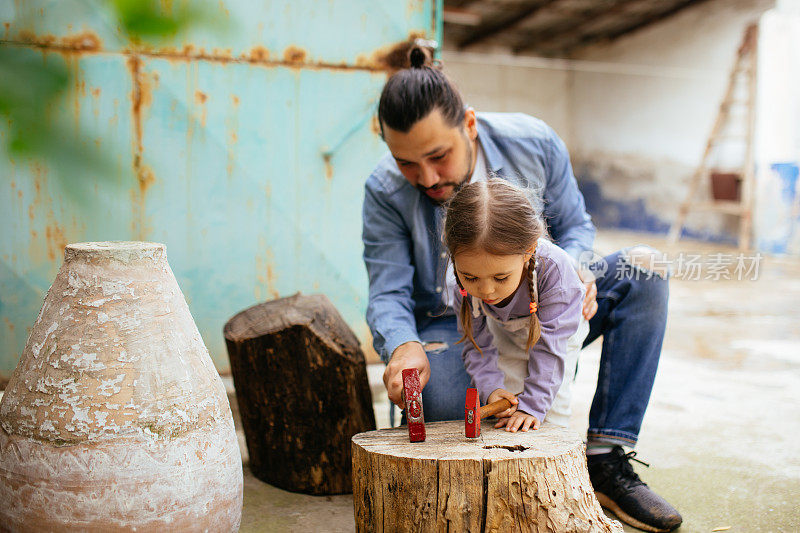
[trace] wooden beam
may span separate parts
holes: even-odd
[[[514,11],[479,26],[468,36],[457,43],[458,48],[462,49],[493,36],[518,24],[529,17],[552,4],[556,3],[559,0],[540,0],[526,4],[520,9]]]
[[[465,8],[472,4],[477,0],[446,0],[444,3],[444,8],[446,9],[450,7],[455,8]]]
[[[689,7],[698,5],[709,0],[684,0],[673,5],[665,10],[643,18],[632,24],[616,30],[610,31],[594,32],[561,46],[557,52],[565,54],[575,49],[599,42],[611,42],[621,37],[662,21]]]
[[[463,26],[476,26],[480,25],[482,18],[480,14],[474,11],[466,9],[447,6],[445,6],[443,10],[443,20],[445,24],[453,24]]]
[[[530,33],[524,41],[512,47],[513,53],[517,54],[529,50],[541,50],[551,43],[560,41],[566,34],[581,34],[589,27],[596,24],[598,20],[617,15],[631,6],[644,0],[618,0],[611,8],[599,3],[592,8],[581,11],[576,18],[569,19],[540,33]]]

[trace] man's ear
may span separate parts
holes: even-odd
[[[474,108],[468,107],[464,113],[464,125],[469,139],[473,141],[477,138],[478,133],[477,128],[477,120]]]

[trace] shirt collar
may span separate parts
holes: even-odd
[[[477,120],[478,142],[480,143],[485,155],[488,167],[495,175],[499,175],[503,167],[504,159],[499,149],[490,136],[489,132],[480,119]]]

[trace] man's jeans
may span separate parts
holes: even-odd
[[[649,400],[659,360],[667,319],[668,282],[664,273],[653,273],[652,263],[630,259],[653,251],[645,247],[636,247],[637,254],[630,254],[630,249],[617,252],[592,265],[592,270],[596,275],[598,311],[590,321],[590,331],[583,344],[584,348],[602,335],[603,341],[598,381],[589,416],[588,437],[630,446],[636,443],[641,425]],[[464,369],[461,358],[463,344],[455,344],[460,339],[454,315],[431,320],[419,325],[420,338],[425,342],[447,344],[446,348],[431,346],[428,355],[431,367],[431,377],[423,392],[425,421],[463,419],[466,389],[471,386],[471,380]]]

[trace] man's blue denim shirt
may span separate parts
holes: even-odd
[[[420,341],[416,324],[453,312],[443,304],[442,296],[448,259],[442,241],[441,233],[443,210],[407,181],[399,170],[391,154],[387,152],[366,181],[363,208],[363,227],[364,259],[369,279],[369,298],[367,318],[376,350],[386,362],[397,347],[409,341]],[[592,249],[595,231],[573,173],[566,146],[553,130],[542,121],[524,114],[494,113],[478,113],[478,139],[485,155],[488,171],[519,186],[536,190],[544,205],[543,214],[552,240],[576,259],[584,251]]]

